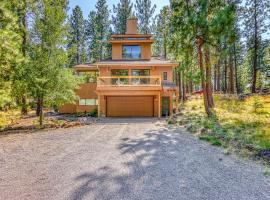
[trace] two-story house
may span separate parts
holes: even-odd
[[[80,99],[76,105],[69,104],[65,105],[60,108],[60,113],[89,112],[94,109],[98,109],[98,115],[102,117],[158,117],[171,115],[173,111],[173,105],[177,103],[177,88],[173,82],[173,68],[179,64],[168,60],[151,57],[151,46],[154,42],[151,35],[138,34],[137,29],[137,19],[132,18],[128,20],[126,34],[122,35],[112,35],[110,42],[112,45],[112,59],[98,62],[91,64],[84,64],[73,67],[77,74],[90,74],[88,83],[82,84],[76,92]],[[93,74],[98,78],[91,78]]]

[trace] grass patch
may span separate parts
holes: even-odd
[[[187,130],[198,135],[200,139],[208,141],[212,144],[219,146],[233,146],[239,148],[248,148],[255,152],[263,150],[270,151],[270,95],[260,96],[251,96],[244,100],[239,100],[236,96],[228,95],[214,95],[215,109],[215,116],[210,118],[205,115],[203,103],[203,99],[197,96],[193,97],[182,105],[181,115],[179,115],[177,120],[181,126],[186,124]]]
[[[204,136],[199,136],[199,139],[202,140],[209,142],[213,145],[216,146],[222,146],[222,142],[220,140],[213,136],[207,135],[202,135]]]

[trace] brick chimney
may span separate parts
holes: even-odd
[[[129,18],[127,21],[126,30],[126,34],[138,34],[137,27],[137,20],[138,22],[137,18],[132,17],[134,18]]]

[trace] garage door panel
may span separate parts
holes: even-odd
[[[107,116],[110,117],[152,117],[153,115],[153,96],[110,96],[112,97],[107,97]]]

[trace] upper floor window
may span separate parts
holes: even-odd
[[[140,59],[141,57],[141,47],[138,45],[123,45],[122,54],[123,59]]]

